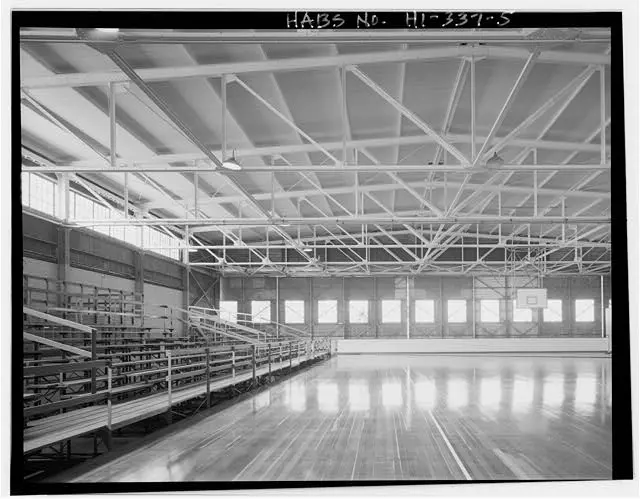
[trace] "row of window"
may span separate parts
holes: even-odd
[[[180,240],[152,227],[146,226],[100,226],[88,226],[88,228],[138,247],[147,248],[151,251],[177,260],[181,258],[180,250],[183,244]],[[31,208],[58,218],[58,212],[56,196],[56,182],[31,173],[22,173],[22,204]],[[79,193],[71,191],[70,194],[69,217],[77,219],[114,220],[123,218],[123,212],[100,204]]]
[[[301,300],[285,300],[284,305],[284,322],[288,324],[305,324],[305,302]],[[369,300],[350,300],[348,304],[348,322],[352,324],[365,324],[369,322]],[[338,300],[319,300],[317,304],[318,324],[336,324],[338,319]],[[414,323],[435,323],[435,301],[426,299],[414,301]],[[385,324],[401,324],[401,300],[381,300],[381,321]],[[467,323],[467,300],[447,300],[447,323]],[[500,323],[500,300],[480,300],[480,323]],[[591,299],[576,299],[575,304],[575,321],[584,323],[595,322],[595,301]],[[253,323],[271,323],[271,301],[252,301],[250,319]],[[550,299],[543,311],[543,322],[563,322],[562,299]],[[238,316],[237,301],[220,301],[220,315],[223,320],[236,321]],[[533,322],[532,309],[524,308],[517,308],[516,300],[513,300],[513,322]]]

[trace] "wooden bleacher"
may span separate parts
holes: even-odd
[[[66,442],[70,451],[70,440],[87,435],[101,435],[108,446],[110,432],[163,413],[171,420],[172,407],[205,397],[201,404],[209,405],[212,393],[247,383],[251,386],[264,376],[285,373],[292,368],[331,354],[331,342],[326,339],[312,339],[296,332],[285,332],[279,335],[259,330],[247,320],[238,323],[221,319],[214,309],[185,310],[159,305],[153,311],[143,305],[143,297],[136,294],[44,279],[37,286],[29,276],[25,281],[23,334],[24,342],[23,369],[24,452],[26,460]],[[175,324],[182,324],[183,336],[175,335]],[[162,322],[161,326],[148,326],[153,320]]]
[[[218,356],[229,356],[221,360],[209,354],[207,363],[207,351],[171,359],[170,351],[165,363],[173,365],[145,371],[133,371],[128,376],[134,378],[159,375],[154,382],[167,385],[164,391],[116,404],[118,393],[114,388],[98,391],[94,394],[80,396],[61,401],[25,409],[26,428],[24,435],[24,453],[28,454],[60,442],[101,430],[111,431],[159,414],[167,413],[174,405],[203,396],[208,397],[213,392],[268,375],[276,374],[330,354],[330,344],[328,340],[315,340],[307,342],[289,342],[257,347],[252,346],[242,355],[234,356],[235,350],[218,350]],[[179,360],[204,358],[205,362],[179,363]],[[56,413],[62,409],[74,409],[61,414]],[[79,365],[77,369],[87,369],[88,365]],[[45,416],[38,419],[28,420],[37,416]],[[88,407],[79,407],[87,404],[94,404]],[[113,380],[113,373],[108,375]]]

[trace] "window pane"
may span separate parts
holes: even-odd
[[[232,322],[237,322],[237,301],[220,301],[220,307],[219,314],[221,319]]]
[[[543,318],[544,322],[562,322],[562,300],[554,299],[548,299],[547,302],[547,308],[543,309]]]
[[[142,238],[143,236],[142,242],[143,248],[148,248],[150,245],[149,239],[150,237],[150,230],[149,226],[143,226],[142,229]]]
[[[168,247],[170,245],[168,236],[164,233],[160,232],[159,235],[159,243],[161,247],[161,248],[157,249],[156,252],[165,256],[167,256],[168,255],[170,251]]]
[[[111,226],[111,236],[115,238],[120,240],[124,240],[125,226],[121,225],[117,225]],[[117,220],[122,220],[123,218],[122,213],[118,211],[114,211],[111,218]]]
[[[54,207],[55,203],[55,183],[37,175],[31,175],[29,194],[29,206],[37,210],[51,215],[55,215],[55,211]]]
[[[124,241],[134,246],[147,248],[152,247],[152,251],[180,261],[180,242],[175,238],[152,227],[95,225],[87,227],[108,236]],[[56,184],[48,179],[30,174],[22,174],[22,186],[23,204],[54,215],[55,203]],[[73,190],[70,194],[70,217],[81,220],[94,219],[102,221],[124,219],[124,213],[103,205]]]
[[[50,181],[46,181],[45,194],[45,206],[44,211],[51,215],[56,215],[56,184]]]
[[[30,191],[29,206],[37,210],[42,210],[42,181],[41,177],[32,174],[30,184]]]
[[[140,236],[140,226],[125,226],[125,241],[130,244],[137,246],[139,246]]]
[[[100,206],[96,206],[96,213],[94,214],[94,203],[84,196],[80,195],[76,195],[75,200],[75,207],[76,217],[79,219],[93,219],[95,214],[95,219],[105,219],[106,217],[104,213],[104,207]]]
[[[355,300],[349,302],[349,322],[355,324],[364,324],[368,323],[368,300]]]
[[[533,316],[531,308],[517,308],[517,300],[513,299],[513,322],[533,322]]]
[[[381,305],[382,319],[382,323],[401,323],[401,300],[382,300]]]
[[[576,322],[594,322],[595,318],[594,311],[595,313],[595,303],[593,299],[580,299],[575,301]]]
[[[252,319],[254,323],[271,323],[271,301],[251,301],[251,311]]]
[[[480,321],[486,323],[500,323],[500,304],[499,300],[480,300]]]
[[[467,317],[466,300],[448,300],[447,305],[447,321],[450,323],[467,323]]]
[[[435,316],[434,312],[435,308],[434,300],[415,300],[415,323],[435,323]]]
[[[318,300],[318,324],[337,324],[337,300]]]
[[[79,196],[78,194],[72,191],[70,192],[69,209],[69,217],[73,219],[74,218],[76,218],[76,205],[77,199]]]
[[[304,324],[305,320],[304,313],[304,301],[292,300],[286,300],[285,303],[285,323],[292,324]]]
[[[21,194],[22,204],[29,207],[30,199],[30,181],[31,173],[21,173],[21,190],[22,188]]]
[[[116,212],[110,208],[94,203],[93,210],[95,215],[97,219],[104,220],[110,220],[116,217]],[[109,236],[113,237],[113,227],[108,225],[103,225],[101,226],[96,226],[95,230]]]

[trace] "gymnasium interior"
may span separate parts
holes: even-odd
[[[546,28],[346,31],[216,30],[22,27],[19,51],[22,230],[22,436],[24,483],[238,482],[343,481],[608,480],[612,478],[611,249],[611,31],[603,28]]]

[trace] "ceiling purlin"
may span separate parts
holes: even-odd
[[[291,122],[295,122],[285,95],[282,91],[281,87],[274,73],[268,73],[266,74],[273,86],[276,94],[276,98],[283,106],[278,106],[280,110]],[[258,45],[257,48],[261,58],[260,60],[266,61],[268,58],[265,53],[262,45]],[[322,203],[323,211],[333,213],[333,212],[327,200],[323,198]],[[299,135],[296,133],[291,135],[295,138],[295,143],[302,145],[303,143]],[[318,185],[320,183],[315,173],[310,173],[308,177],[312,178]],[[304,153],[306,160],[305,164],[312,164],[308,153]]]
[[[92,108],[105,117],[105,121],[109,121],[109,111],[96,103],[81,92],[76,88],[69,88],[68,90],[76,94],[87,106]],[[155,152],[130,129],[128,125],[124,125],[116,116],[116,122],[117,130],[128,135],[142,147],[148,150],[151,155]],[[94,153],[100,157],[102,161],[108,161],[100,150],[109,150],[109,147],[101,143],[101,141],[91,136],[85,132],[82,136],[91,138],[92,144],[85,143]],[[51,72],[50,68],[46,67],[46,61],[41,61],[37,54],[32,54],[27,52],[31,58],[41,66],[43,71],[45,70]],[[150,175],[139,175],[141,181],[149,184],[148,180],[154,180]],[[82,137],[74,134],[71,129],[66,130],[75,138],[84,142]],[[186,174],[177,174],[184,178],[190,183],[193,183]],[[181,204],[172,204],[174,209]],[[183,212],[181,209],[177,212],[182,216]],[[75,129],[79,129],[73,123]],[[201,195],[207,195],[203,191]],[[97,143],[100,149],[96,148]],[[117,172],[116,168],[113,172]]]
[[[229,178],[236,189],[240,191],[243,196],[258,212],[264,216],[269,217],[268,211],[257,202],[246,189],[243,185],[233,178]],[[252,148],[254,145],[246,135],[241,127],[236,121],[232,113],[227,109],[226,120],[230,121],[233,126],[239,133],[241,141],[247,142]],[[207,79],[207,87],[209,90],[209,103],[213,105],[216,110],[219,108],[219,113],[222,117],[222,108],[220,99],[211,85],[211,81]],[[176,47],[178,52],[182,52],[183,55],[190,60],[192,64],[198,64],[186,47],[182,46]],[[274,229],[285,239],[291,239],[286,233],[279,228]],[[300,250],[300,254],[308,261],[312,264],[312,259],[304,252]],[[263,184],[259,186],[265,190],[269,187]],[[200,150],[204,149],[204,146],[199,146]],[[278,182],[278,188],[282,188]],[[228,235],[230,231],[225,231]],[[293,203],[289,202],[292,207]]]
[[[519,85],[525,78],[537,55],[537,51],[528,57],[527,62],[522,70],[505,103],[498,115],[487,137],[477,139],[483,141],[480,153],[473,160],[477,161],[481,156],[485,157],[495,150],[507,145],[511,148],[516,147],[524,147],[524,150],[516,156],[515,161],[520,165],[531,154],[535,154],[535,146],[531,145],[514,146],[511,140],[500,142],[500,139],[494,141],[493,136],[497,130],[500,120],[504,118],[511,102],[515,99]],[[572,200],[577,197],[572,195],[577,191],[591,184],[595,180],[600,178],[600,172],[592,172],[582,177],[568,189],[556,189],[561,192],[554,194],[550,202],[545,202],[545,207],[538,206],[539,209],[536,215],[543,216],[548,213],[568,196],[572,196]],[[466,224],[457,225],[453,225],[446,230],[442,232],[443,226],[436,232],[431,234],[431,241],[423,239],[423,242],[436,242],[440,245],[447,245],[460,240],[464,237],[476,236],[468,232],[471,223],[468,220]],[[395,185],[390,185],[389,191],[394,198],[390,209],[376,199],[371,197],[371,193],[367,192],[366,195],[383,209],[384,212],[399,215],[400,212],[396,212],[395,192],[401,188],[407,191],[420,202],[426,201],[426,196],[414,196],[415,190],[411,187],[414,177],[406,174],[410,180],[404,180],[397,175],[390,175]],[[336,200],[330,195],[332,188],[323,188],[316,175],[311,172],[306,175],[315,189],[314,194],[320,204],[314,205],[317,211],[322,214],[326,219],[326,215],[333,215],[332,206],[329,200]],[[565,239],[563,243],[548,251],[551,254],[564,248],[567,244],[571,244],[581,242],[589,242],[584,239],[595,234],[598,239],[606,239],[607,235],[603,237],[600,231],[604,229],[608,229],[608,225],[594,225],[581,224],[579,223],[580,231],[573,234],[576,241],[571,238]],[[276,100],[279,101],[278,106],[279,109],[292,123],[294,114],[290,108],[286,98],[272,70],[267,72],[266,79],[267,77],[273,86]],[[448,214],[452,216],[462,212],[462,208],[470,204],[478,194],[474,193],[467,197],[467,199],[460,203],[456,202],[466,188],[466,183],[469,179],[468,174],[462,184],[453,182],[457,188],[457,193],[454,197],[454,202],[452,203]],[[590,196],[584,196],[584,202],[574,203],[571,207],[572,216],[577,216],[584,212],[588,212],[597,208],[602,200],[606,199],[606,197],[585,199]],[[427,256],[417,261],[419,270],[429,268],[434,262],[445,263],[441,261],[445,252],[441,249],[431,247],[427,252]],[[404,99],[403,95],[405,88],[406,62],[399,64],[398,76],[397,80],[400,86],[390,99],[395,99],[395,102],[390,102],[395,108],[398,102],[401,106]],[[552,119],[544,128],[543,132],[538,136],[537,141],[542,141],[547,132],[553,125],[572,99],[576,96],[580,90],[580,86],[575,92],[571,92],[570,98],[559,106]],[[471,210],[465,210],[464,215],[476,213],[482,214],[496,197],[500,198],[500,190],[493,190],[482,202],[477,204]],[[505,186],[505,190],[509,188],[507,184],[512,177],[513,179],[514,172],[510,172],[507,176],[504,172],[497,172],[485,182],[490,185],[497,180],[500,182],[495,187]],[[269,193],[273,185],[270,180],[265,180],[267,176],[263,177],[258,175],[250,177],[263,193]],[[296,213],[296,216],[301,216],[299,210],[296,209],[291,196],[278,196],[281,206],[287,206],[286,212]],[[274,228],[277,232],[281,239],[272,242],[296,247],[295,241],[281,228]],[[231,119],[234,127],[241,132],[235,137],[240,137],[242,141],[246,140],[250,147],[255,148],[246,133],[240,126],[230,111],[227,119]],[[372,236],[381,234],[401,246],[407,243],[403,243],[392,235],[395,232],[377,225],[378,231],[371,234]],[[508,232],[502,234],[503,237],[512,238],[517,238],[522,230],[530,228],[528,224],[524,224],[518,227],[516,226]],[[397,269],[393,269],[383,263],[375,267],[375,271],[380,271],[386,273],[404,269],[408,270],[407,266],[410,262],[402,262],[402,266]],[[400,160],[400,147],[401,143],[398,139],[394,144],[390,142],[387,146],[393,148],[396,165]],[[536,188],[541,189],[553,178],[556,172],[553,172],[549,175],[545,175],[540,182],[536,182]],[[198,66],[197,62],[186,46],[181,45],[178,49],[183,51],[189,59],[192,66]],[[262,208],[258,211],[267,212],[261,206],[255,198],[253,194],[249,194],[244,187],[240,191],[244,196],[247,195],[251,198],[250,202],[256,206]],[[482,259],[474,264],[467,263],[466,267],[462,263],[462,268],[466,269],[465,272],[469,272],[478,266],[486,267],[485,263]],[[213,97],[214,103],[217,99],[218,107],[221,108],[218,96],[214,88],[210,79],[207,79],[207,84]],[[345,112],[347,126],[345,130],[345,142],[351,142],[351,132],[348,117]],[[603,130],[600,126],[597,131],[586,139],[582,144],[591,144],[593,140]],[[557,223],[552,225],[547,225],[548,230],[541,234],[546,235],[558,230],[561,226]],[[522,193],[522,200],[518,206],[523,206],[527,204],[531,198],[533,194]],[[341,65],[335,65],[335,73],[338,79],[338,88],[342,89],[342,82],[340,76]],[[266,63],[270,62],[260,45],[259,52],[261,54],[260,61],[255,61],[255,63]],[[356,179],[358,174],[354,172],[354,184],[356,196],[351,196],[347,193],[348,199],[356,199],[358,194],[358,183]],[[451,99],[455,99],[450,102],[450,108],[452,101],[455,105],[460,97],[460,89],[454,89]],[[404,223],[404,228],[407,229],[407,235],[412,235],[418,237],[411,224]],[[323,270],[319,267],[308,266],[301,271],[304,272],[320,272]],[[362,209],[360,215],[371,215],[375,209],[369,202],[366,213]],[[397,139],[401,138],[401,127],[403,115],[401,110],[399,117]],[[579,152],[574,151],[564,160],[563,164],[568,164]],[[308,162],[311,162],[310,149],[298,151],[301,152],[306,156]],[[311,258],[307,254],[299,251],[306,261],[311,262]],[[280,193],[285,191],[276,177],[277,186]],[[520,263],[513,268],[516,270],[524,268],[525,263]],[[297,142],[300,146],[305,144],[296,133]],[[514,182],[518,185],[524,185],[518,176]],[[337,47],[332,45],[335,55],[339,57]],[[237,178],[231,177],[227,177],[230,181],[238,182]],[[367,155],[375,163],[379,163],[370,155],[367,151]],[[496,225],[489,233],[492,233],[501,226]],[[228,209],[224,210],[231,216],[235,215]],[[245,237],[250,239],[252,236],[245,231]],[[263,268],[267,271],[272,271],[277,270],[274,268]],[[440,134],[446,136],[446,131],[444,127]],[[171,199],[178,206],[182,205],[177,200]],[[455,112],[455,106],[450,111],[451,117]],[[568,185],[558,179],[559,184],[553,185]],[[212,229],[222,231],[221,227],[212,227]],[[335,239],[339,237],[327,230]],[[369,262],[373,270],[376,263]],[[395,250],[391,253],[385,249],[391,256],[395,255]],[[512,202],[507,203],[513,206],[513,202],[518,202],[514,198]],[[411,254],[407,248],[403,247],[407,254]],[[518,196],[518,192],[514,191],[512,196]],[[189,178],[190,182],[194,185],[193,178]],[[478,189],[478,192],[487,192],[482,189]],[[272,213],[271,216],[278,216],[278,213]],[[464,61],[461,68],[461,72],[465,66]],[[513,138],[512,136],[506,136],[507,140]],[[608,125],[610,119],[607,119],[605,125]],[[205,206],[209,205],[209,202],[201,204]],[[354,73],[359,76],[357,68]],[[265,196],[257,196],[257,199],[263,198]],[[122,128],[124,124],[120,123],[118,125]],[[208,201],[211,201],[211,197],[207,196]],[[536,255],[536,258],[541,259],[540,255]],[[274,94],[269,93],[271,99]],[[511,150],[506,154],[510,156]],[[527,123],[528,117],[523,123]],[[417,232],[417,234],[423,234],[423,232]],[[587,250],[585,254],[591,254]],[[592,267],[597,270],[600,267]],[[445,145],[452,147],[449,143]],[[495,212],[492,208],[491,214]],[[77,137],[79,134],[72,134]],[[449,262],[453,265],[456,262]],[[211,99],[207,99],[208,104]],[[75,125],[70,124],[70,128]],[[143,145],[145,141],[140,141]],[[96,105],[95,101],[91,104]],[[299,176],[303,177],[302,172]],[[99,109],[101,106],[95,106]],[[550,192],[549,188],[545,189]],[[339,229],[344,230],[341,226]],[[409,59],[401,59],[405,61]],[[72,129],[70,133],[74,133]],[[225,209],[221,205],[220,208]],[[85,142],[85,145],[90,145]],[[486,258],[486,253],[483,258]],[[213,201],[220,202],[213,199]]]
[[[399,64],[398,73],[398,84],[397,99],[399,103],[404,104],[405,86],[407,63],[403,62]],[[398,112],[397,133],[399,139],[402,135],[402,129],[403,117],[402,113]],[[400,145],[396,145],[395,150],[395,164],[399,164],[400,160],[400,154],[401,150]],[[391,208],[393,211],[396,206],[396,190],[392,191]],[[407,44],[402,44],[402,50],[407,50]]]
[[[167,199],[172,207],[177,209],[178,213],[183,213],[187,211],[188,207],[175,199],[175,198],[166,192],[164,188],[148,175],[140,175],[141,180],[150,185],[161,195],[163,199]],[[100,110],[100,108],[94,103],[84,97],[75,89],[72,90],[77,93],[91,105]],[[88,144],[84,144],[88,146],[105,161],[109,162],[109,160]],[[116,116],[116,127],[123,130],[129,131],[123,124],[118,122]],[[202,242],[198,239],[194,237],[193,238],[197,245],[201,246]],[[82,141],[82,138],[74,135],[70,130],[66,130],[76,138]],[[227,233],[226,229],[221,230],[222,233]],[[206,250],[214,256],[215,256],[211,251]],[[189,180],[187,176],[184,177]],[[229,211],[228,213],[232,215]]]
[[[250,139],[227,105],[226,116],[227,124],[227,131],[235,129],[238,133],[238,142],[245,143],[251,147],[255,147],[254,143]],[[214,87],[211,79],[207,78],[208,95],[206,97],[207,104],[214,114],[218,115],[222,118],[222,103],[219,95]],[[183,54],[185,61],[192,65],[198,65],[198,62],[187,46],[181,45],[174,48]],[[266,192],[270,191],[272,182],[257,178],[252,179],[260,189]],[[296,211],[293,203],[288,203],[287,206],[292,213]],[[280,184],[276,179],[275,183],[278,190],[283,190]],[[261,157],[255,158],[261,165],[265,165]],[[236,179],[232,179],[232,183],[238,183]]]
[[[586,80],[577,80],[577,83],[562,102],[554,113],[537,138],[537,140],[542,140],[548,131],[563,113],[566,108],[575,98],[583,87]],[[531,68],[532,57],[524,67],[512,90],[512,91],[505,104],[505,108],[511,101],[513,92],[518,90],[519,86],[522,82],[522,76],[525,76]],[[527,148],[516,158],[515,162],[521,164],[526,158],[532,150],[532,148]],[[468,204],[475,195],[473,195],[459,205],[458,209],[454,209],[452,214],[456,214],[464,205]],[[550,173],[538,187],[544,186],[553,176],[555,172]],[[525,196],[520,206],[524,205],[531,197],[533,193]],[[503,186],[511,177],[514,172],[510,172],[502,182]],[[523,225],[512,233],[516,235],[527,227]],[[488,181],[493,182],[500,174],[498,173]],[[499,194],[494,192],[488,199],[489,202],[495,196]],[[504,117],[505,112],[501,112],[496,121]],[[575,152],[568,157],[568,159],[574,158]],[[478,158],[482,153],[483,147],[478,154]],[[590,73],[585,72],[585,76]],[[484,144],[486,147],[487,139]],[[493,229],[497,230],[498,226]]]

